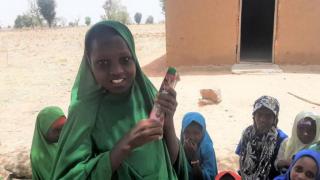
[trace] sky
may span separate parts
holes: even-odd
[[[99,21],[102,14],[104,14],[104,10],[102,7],[105,1],[106,0],[55,0],[57,5],[56,10],[56,17],[63,18],[68,22],[73,22],[76,18],[80,18],[80,24],[84,24],[84,17],[88,16],[92,18],[92,23]],[[132,21],[134,21],[133,15],[137,12],[142,12],[142,22],[145,22],[146,17],[152,14],[155,22],[164,21],[164,16],[161,9],[159,0],[121,0],[122,5],[126,6]],[[4,27],[9,25],[12,26],[16,17],[28,11],[29,7],[28,0],[0,0],[0,25]]]

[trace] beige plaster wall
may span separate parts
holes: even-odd
[[[276,34],[275,53],[275,64],[320,64],[320,0],[279,0],[278,9],[278,17]]]
[[[167,60],[169,65],[179,66],[180,65],[184,65],[188,66],[193,65],[224,64],[232,64],[236,63],[236,46],[238,39],[239,28],[238,27],[239,1],[235,0],[168,0],[166,6],[166,26]]]

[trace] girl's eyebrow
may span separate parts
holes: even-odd
[[[129,51],[123,50],[125,51],[120,51],[119,54],[124,55],[131,55],[131,52]]]

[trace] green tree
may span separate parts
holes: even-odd
[[[140,24],[142,18],[142,14],[139,12],[138,12],[134,15],[134,19],[137,24]]]
[[[108,0],[104,3],[103,7],[105,11],[105,15],[101,17],[103,18],[102,19],[112,20],[119,21],[125,24],[129,24],[131,22],[130,19],[129,14],[125,6],[121,5],[121,2],[118,0]]]
[[[33,28],[37,26],[42,26],[42,19],[40,14],[39,9],[37,5],[35,0],[29,0],[29,10],[25,13],[22,15],[18,15],[15,20],[14,27],[16,28],[31,27]]]
[[[36,0],[28,0],[29,4],[29,12],[27,12],[31,15],[34,22],[32,23],[36,26],[42,26],[43,24],[43,18],[41,17],[40,8],[39,8],[37,3]]]
[[[32,27],[33,23],[33,20],[31,16],[26,14],[22,15],[18,15],[16,19],[15,20],[14,27],[16,28],[31,27]]]
[[[166,10],[165,5],[165,1],[167,0],[160,0],[160,5],[162,9],[162,13],[165,14],[165,8]]]
[[[86,18],[85,16],[85,23],[88,27],[91,23],[91,18],[87,16]]]
[[[39,8],[40,12],[44,18],[47,22],[50,28],[51,28],[55,18],[56,14],[55,10],[56,6],[55,0],[37,0],[37,4]]]
[[[153,16],[148,16],[148,18],[146,20],[146,24],[153,24],[154,23],[154,19]]]

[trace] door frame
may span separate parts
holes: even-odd
[[[242,12],[242,1],[244,0],[239,0],[239,8],[238,25],[238,31],[236,51],[236,62],[237,64],[241,63],[240,59],[241,41],[241,30]],[[278,15],[279,1],[280,0],[275,0],[274,21],[273,33],[272,50],[272,58],[271,63],[274,64],[275,64],[275,48],[277,32]]]

